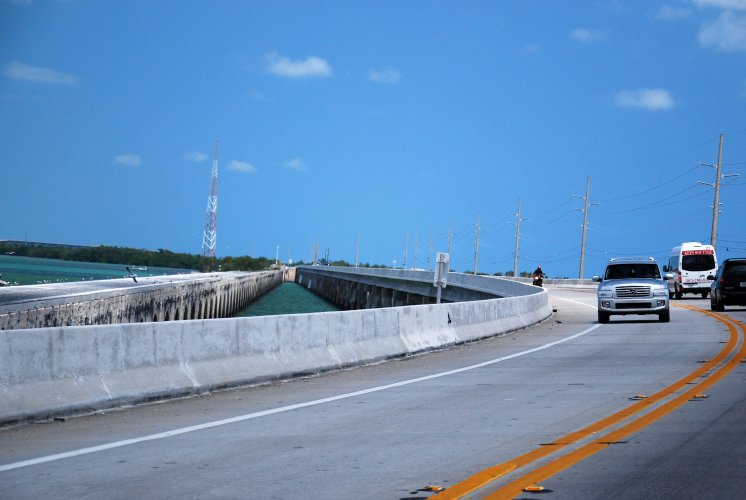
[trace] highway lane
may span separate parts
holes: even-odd
[[[198,498],[427,498],[433,494],[421,490],[430,484],[450,488],[485,469],[532,451],[634,404],[630,397],[640,394],[651,395],[698,369],[702,360],[716,358],[730,336],[725,326],[703,313],[674,308],[671,323],[661,323],[652,317],[614,318],[609,325],[597,325],[594,294],[554,290],[551,301],[559,311],[545,323],[514,334],[400,360],[276,384],[217,393],[203,397],[127,409],[50,423],[0,430],[0,490],[5,498],[73,497],[80,498],[183,497]],[[554,491],[535,498],[668,497],[686,498],[688,492],[740,495],[746,481],[734,471],[745,450],[743,364],[708,391],[708,398],[687,405],[632,435],[625,444],[614,445],[541,483]],[[670,495],[654,488],[663,480],[680,494]],[[680,303],[707,307],[706,301],[689,299]],[[726,315],[744,319],[744,311],[727,310]],[[712,479],[731,476],[728,484]],[[516,470],[505,478],[521,477]]]

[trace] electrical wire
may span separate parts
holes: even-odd
[[[698,186],[694,185],[670,196],[662,199],[650,204],[639,207],[629,209],[616,212],[610,212],[613,214],[622,214],[646,209],[651,208],[662,207],[674,205],[706,194],[706,192],[699,193],[687,198],[682,198],[673,203],[663,204],[662,202],[669,200],[678,196]]]
[[[673,158],[687,152],[701,147],[707,144],[713,143],[715,139],[709,139],[682,149],[673,153],[664,156],[659,158],[642,163],[637,167],[633,167],[625,170],[617,175],[608,175],[604,177],[610,178],[628,177],[630,172],[638,170],[643,168],[647,168],[649,165],[656,164],[668,159]]]
[[[562,219],[568,215],[576,211],[574,210],[569,210],[564,213],[558,217],[552,220],[545,223],[536,224],[532,224],[531,227],[538,228],[545,227],[554,223]]]
[[[675,177],[658,185],[642,191],[624,196],[601,201],[601,203],[608,203],[621,200],[626,199],[644,194],[657,189],[664,186],[668,185],[674,181],[688,174],[698,168],[699,166],[697,165],[686,171],[678,176]]]

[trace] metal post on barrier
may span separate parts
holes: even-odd
[[[437,289],[436,296],[436,304],[440,304],[441,300],[441,294],[442,288],[445,288],[447,284],[447,278],[449,270],[449,253],[436,253],[436,265],[433,284]]]

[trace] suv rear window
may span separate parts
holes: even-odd
[[[724,275],[729,278],[746,278],[746,261],[738,262],[731,262],[726,264],[724,271]]]
[[[643,278],[648,279],[660,279],[661,277],[657,264],[637,263],[639,264],[623,264],[609,265],[606,270],[604,279],[624,279],[635,278],[639,279]]]
[[[682,257],[682,270],[689,271],[706,271],[716,268],[714,256],[706,254],[704,255],[686,255]]]

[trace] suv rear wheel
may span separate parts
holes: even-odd
[[[719,300],[715,294],[711,294],[711,310],[720,312],[724,311],[724,304]]]

